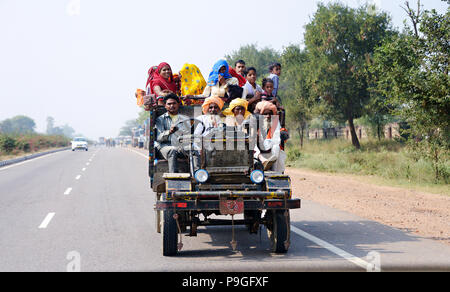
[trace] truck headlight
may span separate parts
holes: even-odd
[[[209,178],[209,174],[206,170],[202,169],[200,169],[195,172],[194,177],[199,183],[205,183]]]
[[[251,181],[256,184],[259,184],[263,182],[264,180],[264,173],[260,170],[255,170],[251,172],[250,177]]]

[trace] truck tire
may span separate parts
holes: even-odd
[[[288,212],[288,220],[286,220],[285,214],[286,210],[273,210],[269,217],[272,221],[271,228],[272,230],[268,229],[268,235],[270,239],[271,243],[271,251],[275,253],[286,253],[288,249],[286,248],[285,244],[286,238],[287,240],[287,235],[290,230],[288,224],[290,224],[290,218]]]
[[[173,217],[175,213],[172,209],[163,211],[164,216],[163,229],[162,231],[163,235],[163,256],[173,256],[177,254],[177,250],[178,246],[177,237],[178,233],[176,221]]]

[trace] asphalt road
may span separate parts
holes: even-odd
[[[88,151],[65,151],[6,167],[0,168],[0,271],[219,271],[230,272],[293,271],[365,271],[369,270],[400,271],[450,271],[450,246],[418,237],[401,230],[363,219],[354,215],[311,202],[303,200],[301,209],[291,211],[291,246],[288,254],[278,255],[269,252],[269,241],[263,227],[261,235],[249,235],[244,227],[236,228],[237,251],[231,250],[231,227],[200,227],[198,237],[183,236],[184,247],[178,257],[163,257],[161,250],[161,235],[155,232],[154,195],[150,189],[147,171],[147,160],[142,151],[119,148],[92,148]],[[301,193],[297,190],[295,195],[301,198]]]

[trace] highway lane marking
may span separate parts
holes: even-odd
[[[83,168],[82,171],[85,171],[86,169],[87,168]]]
[[[64,192],[64,195],[69,195],[72,190],[73,189],[69,187],[70,188],[66,188],[68,189]]]
[[[52,212],[53,213],[48,213],[47,215],[39,227],[39,229],[43,229],[47,228],[48,225],[54,216],[56,214]]]
[[[134,150],[126,148],[126,149],[139,155],[147,159],[148,159],[148,156]]]
[[[369,263],[343,250],[325,241],[306,232],[292,225],[291,224],[291,229],[294,233],[311,241],[324,248],[354,264],[366,270],[371,266]],[[137,151],[131,149],[126,149],[137,154],[147,159],[149,157]],[[306,226],[307,224],[303,224]]]
[[[40,157],[34,158],[21,162],[10,165],[11,166],[0,167],[0,171],[4,170],[17,166],[30,162],[38,160],[44,158],[49,157],[63,152],[65,151],[60,151],[50,154],[44,155]]]
[[[371,266],[369,263],[333,245],[302,230],[296,227],[291,225],[291,231],[292,231],[298,235],[303,237],[315,243],[324,248],[345,259],[366,270]]]
[[[89,162],[85,164],[88,166],[91,164]]]
[[[79,180],[81,177],[81,175],[79,175],[74,179]]]

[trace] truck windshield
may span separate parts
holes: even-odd
[[[74,141],[77,142],[86,142],[86,139],[84,138],[75,138]]]

